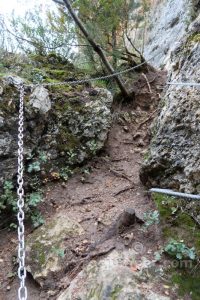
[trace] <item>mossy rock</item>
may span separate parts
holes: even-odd
[[[153,198],[161,217],[161,224],[165,246],[171,239],[182,241],[189,247],[194,247],[197,258],[200,257],[200,230],[199,226],[192,217],[193,213],[187,210],[188,206],[186,200],[164,195],[162,194],[154,193]],[[200,272],[197,266],[198,263],[195,259],[194,261],[187,259],[189,260],[177,261],[177,268],[172,267],[168,273],[171,279],[172,285],[177,284],[179,287],[180,296],[190,295],[191,299],[195,300],[199,299],[200,295],[199,285],[195,284],[200,280]],[[194,212],[194,206],[192,210]],[[183,207],[185,209],[182,211]],[[193,270],[195,272],[190,272]]]
[[[62,269],[64,256],[65,256],[64,249],[64,240],[67,238],[73,238],[80,235],[84,233],[83,228],[75,221],[67,217],[66,218],[66,214],[58,214],[60,215],[55,215],[53,219],[49,220],[46,224],[37,229],[31,234],[29,236],[27,240],[27,269],[32,275],[37,282],[42,286],[48,277],[53,276],[52,274]]]
[[[92,261],[86,266],[83,269],[72,281],[70,285],[56,300],[70,300],[74,298],[82,300],[100,300],[104,299],[109,300],[118,300],[125,299],[136,300],[140,299],[147,300],[169,300],[169,298],[156,293],[153,289],[153,285],[158,278],[155,274],[160,274],[155,264],[148,262],[144,259],[141,265],[140,271],[136,272],[131,271],[131,266],[134,262],[135,256],[134,250],[130,249],[127,251],[119,251],[121,252],[113,251],[106,257],[97,261]],[[141,284],[145,282],[146,289],[145,290],[141,288]],[[154,274],[151,273],[154,268]],[[150,268],[151,272],[149,272]]]

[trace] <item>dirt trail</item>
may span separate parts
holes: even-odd
[[[117,106],[114,109],[114,120],[104,149],[100,154],[82,169],[91,171],[86,175],[82,173],[76,174],[66,183],[58,183],[54,184],[47,189],[45,200],[42,209],[47,219],[52,217],[53,214],[60,211],[68,216],[77,219],[84,229],[86,233],[82,236],[80,240],[66,242],[66,247],[69,247],[70,243],[73,250],[73,256],[69,259],[75,263],[66,265],[65,268],[65,275],[69,279],[74,277],[80,270],[81,266],[78,262],[80,258],[92,255],[97,257],[109,251],[114,248],[121,249],[128,247],[134,248],[138,253],[138,264],[144,255],[148,258],[153,259],[155,250],[158,250],[160,242],[160,230],[156,227],[146,233],[140,230],[142,225],[138,224],[129,228],[122,233],[116,234],[98,245],[93,251],[89,252],[90,246],[96,242],[100,241],[116,218],[122,213],[125,208],[130,208],[134,209],[137,215],[142,218],[144,213],[147,211],[155,209],[154,205],[140,181],[139,176],[140,167],[145,155],[149,142],[149,128],[152,121],[156,115],[158,106],[160,86],[165,82],[165,76],[163,73],[150,73],[148,79],[151,84],[151,88],[146,84],[146,80],[142,75],[139,82],[135,84],[134,88],[136,92],[136,100],[133,104]],[[48,286],[41,291],[29,278],[28,285],[30,293],[29,300],[40,299],[47,299]],[[2,292],[3,300],[10,300],[15,298],[16,293],[17,281],[9,282],[4,280]],[[6,244],[13,234],[8,234],[0,248],[0,256],[4,260]],[[58,280],[55,284],[55,290],[60,290],[66,286],[66,281],[58,276]],[[8,258],[7,263],[3,263],[4,268],[12,268]],[[7,283],[11,286],[10,290],[5,292]],[[155,290],[162,289],[161,287],[155,287]]]

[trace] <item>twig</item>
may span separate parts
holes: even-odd
[[[126,187],[123,189],[113,194],[113,196],[117,196],[121,194],[122,193],[123,193],[132,189],[134,189],[134,185],[133,185]]]
[[[149,80],[149,84],[153,83],[158,76],[157,74],[150,82]],[[142,85],[140,85],[140,88],[143,88],[146,84],[146,83]]]
[[[154,110],[156,111],[152,111],[154,112],[150,114],[150,116],[141,123],[139,125],[136,129],[136,133],[146,122],[148,122],[157,111],[159,109]]]
[[[89,202],[86,200],[91,200],[98,196],[99,195],[92,195],[94,196],[89,196],[84,198],[79,201],[72,203],[69,204],[72,206],[80,205],[84,205],[94,202],[92,201],[98,202],[102,202],[102,201],[100,198],[99,200],[97,199],[94,200]]]
[[[126,161],[130,161],[126,158],[128,157],[124,157],[120,158],[114,158],[110,160],[113,162]]]
[[[149,89],[149,91],[152,95],[152,90],[149,82],[147,77],[143,72],[142,75],[145,79]]]
[[[126,145],[133,144],[135,143],[132,141],[124,141],[123,144],[128,144]]]
[[[121,173],[115,170],[110,168],[110,170],[109,168],[110,172],[114,174],[115,176],[123,178],[131,182],[133,181],[126,175],[127,174]]]

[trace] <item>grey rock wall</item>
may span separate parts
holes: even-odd
[[[152,129],[152,141],[150,149],[149,158],[146,160],[141,172],[141,180],[148,186],[154,186],[166,188],[173,188],[178,190],[187,192],[200,193],[200,89],[197,87],[187,87],[170,85],[166,89],[160,107],[160,113],[158,118],[155,122]],[[187,33],[171,54],[169,78],[170,81],[185,82],[200,82],[200,16],[191,25]]]
[[[149,25],[147,31],[146,37],[145,50],[144,55],[146,59],[151,59],[151,64],[156,67],[161,67],[170,68],[170,56],[171,52],[175,50],[178,44],[183,38],[187,31],[189,26],[198,13],[198,9],[200,5],[200,0],[163,0],[161,1],[155,1],[149,17]]]

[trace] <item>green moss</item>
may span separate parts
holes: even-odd
[[[10,86],[5,86],[3,90],[3,99],[4,100],[0,101],[0,111],[4,113],[5,114],[12,114],[16,112],[16,104],[15,100],[17,91],[15,90],[17,89]]]
[[[35,241],[32,247],[32,257],[35,257],[37,259],[38,263],[42,268],[43,264],[44,266],[46,262],[46,255],[45,250],[46,250],[44,246],[41,242],[37,241]]]
[[[148,160],[150,157],[151,156],[150,151],[146,151],[148,152],[144,153],[144,158],[143,156],[144,160]]]
[[[193,43],[199,43],[200,41],[200,33],[195,33],[191,35],[190,35],[187,40],[187,45],[191,45]]]
[[[160,214],[161,218],[165,223],[167,219],[168,221],[172,216],[172,209],[177,205],[179,201],[177,199],[176,201],[174,197],[167,196],[159,193],[154,193],[153,196],[153,198],[156,204],[156,206]]]
[[[46,78],[45,81],[47,83],[56,83],[61,82],[59,80],[50,78]]]
[[[96,287],[91,289],[89,293],[88,298],[89,299],[101,300],[101,294],[103,286],[103,283],[102,283]]]
[[[71,107],[68,101],[67,100],[65,101],[56,101],[55,105],[54,103],[54,107],[56,111],[57,112],[64,112],[68,111]]]
[[[197,253],[200,257],[200,231],[192,217],[186,213],[181,211],[181,207],[185,205],[184,200],[156,193],[152,195],[155,202],[161,217],[161,223],[163,232],[163,236],[167,241],[171,238],[176,239],[178,235],[179,239],[184,240],[186,244],[190,245],[195,247]]]
[[[121,289],[122,291],[122,286],[118,285],[116,285],[114,289],[111,293],[111,299],[113,300],[115,300],[120,299],[118,297],[120,293]]]
[[[195,247],[195,251],[198,258],[200,255],[200,231],[192,217],[185,212],[183,212],[182,208],[185,207],[185,200],[180,199],[171,197],[161,194],[153,193],[153,198],[159,211],[161,218],[161,223],[163,235],[166,244],[171,238],[176,239],[183,240],[185,244],[189,247]],[[170,270],[170,275],[173,285],[175,282],[179,287],[181,297],[182,296],[187,294],[191,296],[193,300],[200,299],[200,291],[199,286],[200,276],[200,272],[193,274],[190,269],[195,270],[196,261],[193,262],[189,260],[183,261],[182,260],[183,266],[178,266],[175,270],[174,268]],[[185,261],[187,263],[184,267]]]
[[[59,79],[60,79],[64,77],[66,77],[66,76],[68,72],[66,72],[66,70],[55,69],[53,70],[49,70],[49,74],[51,74],[54,78]]]
[[[0,77],[4,77],[6,74],[7,73],[0,73]]]
[[[67,93],[73,90],[73,88],[69,85],[54,85],[56,86],[52,86],[48,87],[49,91],[54,94],[55,94],[56,98],[62,96],[63,99],[63,94],[65,97],[65,93]],[[48,78],[44,81],[51,83],[55,83],[60,82],[59,80],[51,79],[52,78]]]
[[[178,272],[174,272],[172,275],[172,282],[173,284],[177,284],[179,287],[179,295],[183,297],[183,296],[187,295],[191,297],[192,300],[199,300],[200,298],[200,290],[199,286],[200,278],[200,274],[194,275],[189,274],[187,271],[182,271]]]
[[[80,143],[77,137],[76,137],[68,131],[68,129],[64,127],[61,127],[59,133],[58,137],[57,135],[57,140],[58,148],[60,152],[62,151],[66,152],[70,150],[74,150]]]

